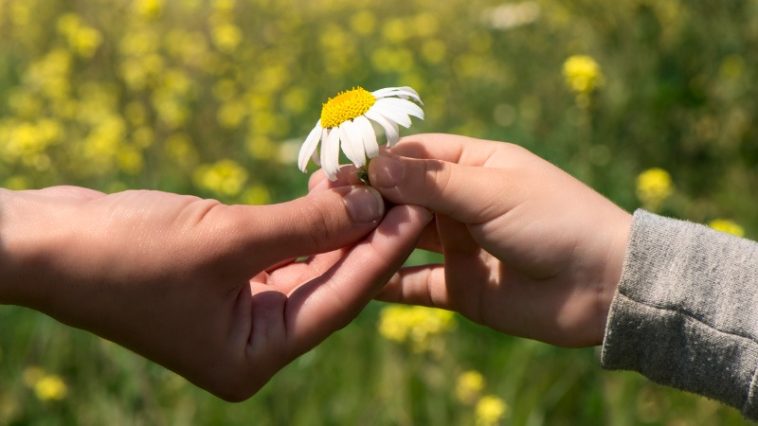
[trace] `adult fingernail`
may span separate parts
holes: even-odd
[[[384,202],[380,194],[375,190],[369,187],[361,186],[355,186],[350,188],[349,192],[343,195],[344,202],[349,214],[354,221],[360,223],[374,222],[382,217],[384,213]]]
[[[384,154],[374,158],[371,162],[371,169],[370,180],[372,186],[380,188],[391,188],[396,186],[403,180],[405,172],[404,164],[398,157],[391,155]]]

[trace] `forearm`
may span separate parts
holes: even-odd
[[[758,361],[758,247],[757,243],[716,232],[700,225],[668,219],[638,211],[635,216],[630,243],[619,287],[611,308],[603,348],[602,361],[604,368],[636,370],[658,382],[714,398],[741,409],[746,416],[758,419],[757,390],[754,378]]]

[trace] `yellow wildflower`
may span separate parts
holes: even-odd
[[[43,369],[37,366],[31,366],[24,369],[22,376],[24,384],[29,388],[33,390],[38,399],[42,401],[53,401],[60,400],[66,397],[68,389],[65,383],[61,377],[55,374],[49,374]]]
[[[671,177],[666,170],[659,168],[651,168],[642,172],[637,178],[637,184],[636,193],[638,198],[644,207],[652,211],[656,211],[665,200],[672,194],[674,189]]]
[[[68,392],[67,386],[60,376],[53,374],[47,374],[37,381],[34,386],[35,395],[42,401],[58,401],[64,399]]]
[[[586,94],[590,93],[603,84],[604,78],[599,65],[592,57],[585,55],[575,55],[568,58],[563,65],[563,73],[568,87],[577,94]]]
[[[130,175],[135,175],[142,171],[144,162],[141,151],[135,147],[131,146],[120,146],[116,154],[116,161],[119,169]]]
[[[421,54],[426,61],[432,64],[438,64],[442,62],[445,58],[447,49],[445,43],[440,40],[436,39],[432,39],[424,42],[421,47]]]
[[[222,23],[213,26],[211,32],[212,39],[214,43],[221,51],[228,52],[234,51],[242,40],[242,34],[238,27],[230,23]]]
[[[403,18],[394,18],[386,21],[382,30],[382,35],[385,40],[392,43],[402,43],[410,37],[410,26]]]
[[[708,225],[712,228],[718,231],[734,235],[742,238],[745,234],[744,228],[735,222],[727,219],[718,218],[709,222]]]
[[[230,101],[222,104],[217,111],[217,122],[221,127],[230,129],[238,127],[248,111],[245,106],[241,101]]]
[[[202,188],[216,193],[222,196],[235,196],[239,194],[248,177],[247,171],[233,160],[225,159],[212,164],[201,165],[196,171],[194,176],[196,184]]]
[[[461,403],[468,404],[472,404],[476,401],[484,387],[485,383],[484,377],[478,371],[470,370],[459,375],[457,380],[456,389],[456,396]]]
[[[66,97],[70,90],[69,74],[70,74],[72,58],[69,52],[63,49],[53,49],[40,59],[32,63],[25,74],[25,83],[32,87],[37,88],[50,99],[58,100]]]
[[[134,3],[134,9],[137,14],[145,18],[150,19],[158,17],[161,13],[163,9],[163,0],[136,0]]]
[[[476,426],[491,426],[499,424],[506,414],[507,406],[505,402],[499,397],[492,395],[486,395],[479,400],[475,408]]]
[[[408,306],[392,305],[384,308],[380,314],[379,331],[381,335],[387,339],[401,343],[408,342],[415,352],[423,352],[429,349],[431,341],[434,337],[451,330],[455,325],[454,314],[449,311],[438,309],[415,306]]]
[[[217,11],[221,12],[228,13],[233,11],[235,6],[235,0],[214,0],[212,3],[212,7]]]
[[[86,58],[92,57],[102,41],[102,37],[99,31],[94,28],[88,26],[82,22],[78,15],[71,13],[61,15],[57,22],[57,27],[60,34],[63,35],[71,49],[80,56]]]

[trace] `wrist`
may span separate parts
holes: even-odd
[[[597,343],[602,344],[605,334],[609,312],[617,290],[623,271],[624,262],[628,245],[632,222],[632,215],[625,211],[619,209],[621,214],[614,220],[612,237],[609,243],[609,247],[605,263],[606,267],[603,276],[602,285],[598,292],[597,313],[597,320],[598,328]]]

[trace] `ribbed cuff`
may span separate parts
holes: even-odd
[[[758,361],[758,244],[711,230],[701,225],[661,217],[638,209],[635,213],[621,279],[610,309],[601,356],[603,368],[637,371],[659,383],[707,396],[741,409],[746,417],[758,419],[757,396],[755,374]]]

